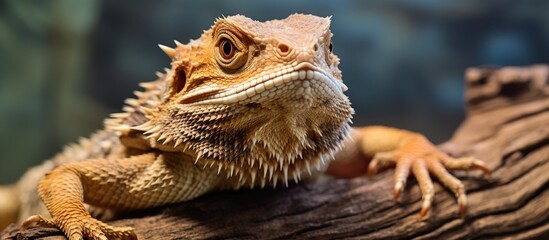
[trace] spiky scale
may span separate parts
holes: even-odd
[[[305,161],[304,164],[305,162],[306,169],[309,175],[311,176],[312,174],[309,161]]]
[[[285,186],[288,186],[288,166],[286,166],[288,165],[284,166],[283,172],[284,174],[284,180]]]
[[[268,167],[264,167],[263,170],[263,178],[267,178],[267,175]]]
[[[170,134],[170,136],[167,136],[164,141],[163,144],[165,145],[169,143],[173,140],[173,138]]]
[[[272,180],[273,188],[276,188],[278,181],[278,176],[276,173],[273,177],[273,182]]]
[[[183,46],[185,45],[180,42],[176,40],[174,40],[174,44],[175,43],[177,47],[185,47]]]
[[[268,166],[269,172],[269,180],[271,180],[272,179],[274,174],[273,175],[274,167],[272,166]]]
[[[251,170],[250,175],[251,175],[250,188],[252,188],[254,186],[257,173],[257,171],[255,170]]]
[[[168,133],[162,132],[158,138],[157,141],[160,141],[167,138],[169,136]]]
[[[121,113],[113,113],[109,115],[110,117],[115,118],[126,118],[130,116],[130,114],[125,112]]]
[[[167,57],[174,58],[176,51],[175,49],[171,48],[161,44],[158,44],[158,47],[167,55],[169,56]]]

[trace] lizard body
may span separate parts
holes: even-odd
[[[115,228],[91,217],[84,203],[96,208],[119,211],[136,210],[192,199],[205,193],[219,190],[273,186],[299,180],[325,171],[338,177],[353,177],[376,172],[378,168],[391,164],[396,165],[395,178],[395,198],[400,194],[411,171],[418,179],[424,198],[420,219],[425,216],[431,204],[434,194],[429,172],[438,178],[456,194],[462,213],[466,205],[464,186],[445,169],[480,169],[488,173],[486,166],[480,161],[473,158],[453,159],[438,150],[420,134],[380,126],[356,128],[349,127],[353,111],[346,95],[338,58],[332,51],[330,19],[310,15],[294,14],[283,20],[260,22],[238,15],[220,19],[197,40],[192,40],[187,44],[176,43],[176,48],[160,46],[172,60],[171,68],[159,74],[156,81],[140,84],[146,90],[136,93],[136,99],[128,99],[122,113],[113,114],[105,122],[105,129],[67,148],[50,162],[38,187],[39,194],[53,218],[49,219],[36,215],[23,222],[24,228],[34,224],[60,227],[70,239],[136,238],[131,228]]]

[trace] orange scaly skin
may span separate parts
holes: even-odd
[[[466,205],[465,191],[461,182],[448,173],[445,169],[480,169],[488,173],[486,166],[480,161],[472,158],[452,159],[438,150],[422,135],[406,131],[383,127],[368,127],[352,129],[349,125],[353,111],[347,97],[342,93],[346,90],[338,65],[340,60],[332,51],[330,19],[308,15],[294,14],[283,20],[258,22],[239,15],[220,19],[198,39],[184,45],[176,41],[176,49],[160,46],[172,60],[171,67],[155,81],[142,84],[146,91],[136,93],[137,99],[128,99],[124,112],[111,115],[105,122],[105,129],[70,147],[47,163],[43,169],[54,169],[41,180],[38,188],[39,194],[51,215],[51,220],[35,214],[22,224],[25,228],[35,224],[60,227],[70,239],[137,239],[132,229],[112,227],[92,217],[87,206],[114,211],[136,210],[189,200],[208,192],[245,187],[253,188],[268,185],[287,184],[326,170],[334,176],[352,177],[374,172],[388,165],[396,165],[395,178],[395,198],[402,190],[410,171],[418,180],[424,199],[419,219],[426,215],[435,194],[429,173],[434,175],[456,194],[462,214]]]

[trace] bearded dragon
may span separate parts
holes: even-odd
[[[171,58],[171,68],[158,75],[158,80],[140,84],[146,90],[135,93],[136,99],[128,99],[122,113],[115,113],[105,120],[105,128],[90,137],[68,147],[41,167],[49,171],[38,184],[38,193],[53,218],[36,215],[29,217],[23,224],[23,228],[35,225],[59,227],[71,239],[133,239],[137,237],[131,228],[111,226],[92,217],[89,212],[90,208],[117,211],[131,211],[191,200],[206,193],[230,189],[275,187],[315,176],[322,171],[337,177],[353,177],[376,173],[379,169],[392,165],[396,166],[395,175],[394,198],[398,198],[411,172],[418,181],[423,197],[419,220],[424,219],[429,210],[435,194],[430,174],[435,176],[456,195],[461,215],[465,213],[467,202],[463,184],[446,170],[480,169],[489,175],[489,169],[482,161],[469,157],[455,159],[440,151],[421,134],[387,127],[377,126],[352,128],[350,124],[353,112],[339,68],[340,59],[333,53],[332,34],[330,30],[330,19],[311,15],[295,14],[281,20],[259,22],[240,15],[217,19],[213,26],[197,39],[185,44],[175,41],[175,48],[158,45]],[[32,182],[34,188],[38,178],[25,181]],[[27,204],[33,198],[21,197]]]

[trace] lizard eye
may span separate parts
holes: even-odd
[[[227,59],[227,60],[232,58],[235,54],[236,50],[234,45],[231,41],[227,39],[223,39],[221,42],[221,44],[219,46],[219,51],[222,58]]]
[[[333,42],[330,41],[329,45],[328,49],[329,47],[329,52],[332,53],[333,51]]]
[[[248,59],[248,46],[243,38],[231,32],[228,31],[220,33],[216,40],[212,50],[216,53],[215,58],[217,62],[222,68],[225,71],[234,72],[241,68],[241,67],[245,65]]]

